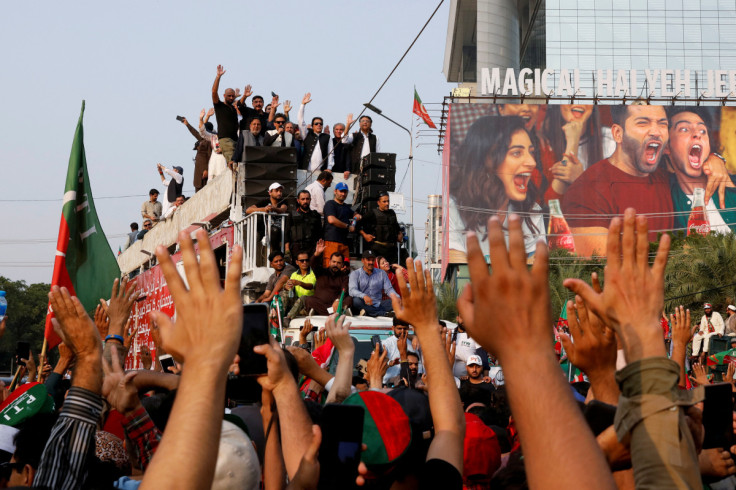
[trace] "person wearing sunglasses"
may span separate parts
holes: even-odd
[[[275,129],[268,130],[263,142],[264,146],[289,147],[294,147],[294,140],[293,136],[290,132],[286,132],[285,129],[287,121],[285,114],[281,113],[277,113],[273,122]]]
[[[300,132],[303,136],[303,149],[302,158],[300,162],[299,168],[315,172],[322,169],[327,160],[327,164],[326,169],[331,170],[334,165],[333,144],[330,135],[323,132],[324,125],[322,117],[313,117],[311,124],[311,128],[308,129],[304,119],[305,106],[311,101],[311,93],[305,93],[297,116]]]

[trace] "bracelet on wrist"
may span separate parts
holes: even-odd
[[[121,345],[124,345],[124,341],[123,337],[119,335],[115,335],[111,334],[112,335],[107,335],[105,338],[105,342],[109,341],[110,340],[115,340],[119,341]]]

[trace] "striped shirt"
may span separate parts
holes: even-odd
[[[82,488],[86,480],[88,471],[88,462],[95,453],[95,441],[96,425],[102,409],[102,398],[99,394],[73,385],[69,391],[58,419],[53,428],[49,439],[45,447],[32,486],[66,490]]]

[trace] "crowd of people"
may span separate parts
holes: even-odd
[[[356,359],[348,315],[332,315],[320,332],[307,323],[293,346],[281,346],[273,339],[250,348],[266,361],[257,381],[260,403],[238,405],[230,394],[229,381],[240,377],[243,318],[240,278],[243,250],[237,246],[222,286],[215,257],[204,230],[196,233],[199,261],[190,235],[179,234],[186,285],[165,247],[155,250],[177,311],[174,319],[158,311],[151,312],[156,359],[145,349],[143,369],[124,372],[121,368],[135,333],[129,331],[130,312],[139,294],[126,279],[114,282],[109,301],[101,301],[93,320],[68,290],[54,286],[48,295],[55,314],[54,327],[63,341],[57,366],[42,369],[42,383],[21,383],[0,408],[0,452],[3,483],[10,487],[67,488],[331,488],[323,483],[348,474],[351,482],[340,487],[391,488],[670,488],[734,488],[736,446],[706,446],[713,417],[727,417],[727,441],[733,440],[734,402],[725,399],[727,410],[706,410],[710,383],[702,367],[693,366],[695,387],[688,384],[687,352],[694,333],[722,328],[712,308],[698,325],[691,325],[690,312],[680,307],[670,316],[671,350],[668,354],[660,321],[664,304],[664,273],[671,239],[663,234],[654,258],[650,259],[647,219],[629,208],[623,217],[613,219],[608,230],[605,283],[569,278],[563,283],[576,296],[567,305],[568,333],[556,332],[550,312],[548,249],[538,242],[533,267],[527,265],[521,217],[511,214],[506,231],[497,216],[488,220],[491,272],[475,234],[467,236],[470,283],[458,298],[458,329],[448,331],[439,319],[431,274],[411,259],[388,292],[394,313],[394,335],[377,344],[366,362]],[[324,243],[313,254],[298,252],[298,269],[288,276],[293,288],[316,292],[299,300],[308,307],[329,305],[332,298],[318,294],[315,283],[335,291],[360,287],[375,258],[367,252],[361,274],[352,279],[338,253],[323,262]],[[363,416],[360,461],[319,465],[331,445],[322,443],[322,435],[352,434],[342,418],[326,416],[335,404],[360,407]],[[569,384],[553,346],[558,335],[568,360],[585,374],[587,382]],[[175,359],[174,374],[160,367],[162,353]],[[274,267],[284,277],[283,255],[271,257]],[[733,363],[725,378],[735,392]],[[382,308],[385,300],[367,295],[375,308]],[[495,366],[503,370],[503,378],[488,375]],[[319,274],[313,282],[307,260]],[[336,358],[335,370],[325,369]]]
[[[310,92],[304,95],[298,111],[296,123],[290,120],[291,102],[285,101],[280,113],[280,97],[272,92],[271,102],[264,107],[264,96],[253,94],[251,85],[246,85],[241,95],[240,89],[226,88],[221,99],[219,92],[220,81],[226,71],[219,65],[211,93],[213,108],[199,112],[199,128],[194,128],[185,117],[177,117],[195,138],[193,182],[195,193],[221,175],[228,174],[244,161],[246,147],[295,147],[299,169],[307,170],[318,178],[304,189],[312,198],[311,208],[324,217],[325,198],[324,192],[331,184],[333,172],[342,174],[345,180],[360,169],[360,160],[370,153],[380,152],[380,139],[373,133],[371,116],[360,116],[357,131],[349,133],[354,123],[353,114],[348,114],[346,122],[335,123],[331,129],[320,116],[314,116],[308,124],[305,118],[305,107],[312,101]],[[141,205],[141,214],[144,224],[150,221],[152,226],[172,216],[179,205],[188,199],[183,194],[184,168],[177,166],[167,167],[159,163],[157,169],[162,181],[163,196],[160,202],[158,189],[150,189],[149,199]],[[146,229],[134,234],[131,229],[131,239],[126,240],[123,250],[145,235]],[[267,212],[287,212],[280,196],[279,204],[269,208]],[[345,243],[344,232],[332,232],[339,238],[327,242]],[[251,206],[250,210],[266,211],[268,201],[262,206]],[[369,231],[361,234],[368,241],[377,236]],[[350,228],[330,220],[331,225],[341,230]],[[347,197],[347,186],[340,182],[335,190],[344,190]],[[383,244],[394,244],[394,239],[388,238]],[[217,127],[209,120],[214,114]],[[348,211],[338,206],[342,216]],[[249,97],[252,106],[246,105]]]

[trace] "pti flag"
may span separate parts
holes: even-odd
[[[415,88],[414,91],[414,95],[413,112],[422,118],[425,123],[431,128],[436,129],[435,125],[428,114],[426,109],[423,104]]]
[[[85,105],[83,100],[81,111],[72,146],[65,186],[61,219],[55,256],[52,284],[67,288],[72,295],[76,295],[87,312],[93,311],[100,298],[108,297],[114,279],[120,277],[120,271],[114,254],[102,230],[93,201],[86,162],[83,138],[83,118]],[[50,349],[59,344],[61,340],[54,331],[51,322],[53,312],[49,304],[44,334]]]

